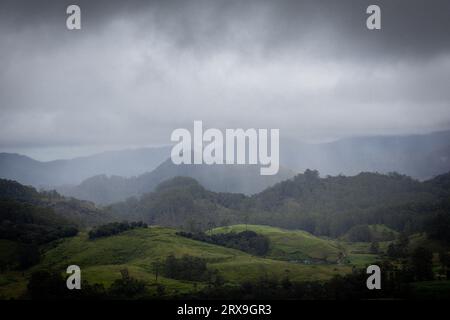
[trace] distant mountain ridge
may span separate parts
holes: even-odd
[[[357,137],[338,140],[333,142],[317,144],[295,144],[295,142],[287,142],[280,144],[280,163],[292,169],[302,172],[308,168],[317,169],[321,175],[355,175],[361,172],[377,172],[382,173],[397,172],[421,180],[425,180],[450,171],[450,131],[441,131],[427,134],[388,136],[379,136]]]
[[[123,176],[127,177],[141,174],[152,170],[164,161],[170,153],[170,147],[165,147],[134,149],[115,151],[109,151],[85,157],[81,157],[67,160],[57,160],[45,162],[38,161],[23,155],[8,153],[0,153],[0,178],[15,180],[21,183],[38,187],[48,187],[64,185],[75,185],[90,177],[101,174]]]
[[[100,175],[92,177],[84,181],[78,186],[69,186],[56,188],[63,195],[80,199],[92,201],[98,204],[109,204],[115,202],[122,201],[132,196],[136,197],[154,190],[157,185],[166,180],[179,176],[190,177],[195,179],[200,182],[203,186],[209,190],[217,192],[225,192],[251,194],[257,193],[278,182],[285,180],[294,176],[295,172],[281,167],[278,174],[269,176],[262,176],[259,171],[260,165],[174,165],[171,160],[168,159],[151,172],[145,173],[136,177],[125,178],[117,176],[112,176]]]
[[[288,168],[296,172],[302,172],[309,168],[317,169],[321,176],[332,175],[355,175],[361,172],[376,172],[383,173],[396,172],[410,176],[416,179],[425,180],[446,172],[450,171],[450,131],[443,131],[418,135],[357,137],[343,139],[328,143],[308,144],[285,140],[280,142],[280,163],[282,167],[278,176],[262,178],[253,166],[227,166],[185,165],[175,166],[167,161],[170,156],[171,146],[106,152],[87,157],[46,162],[37,161],[25,156],[16,154],[0,153],[0,178],[12,179],[24,184],[50,189],[56,187],[61,193],[103,204],[121,200],[150,191],[161,181],[179,175],[193,177],[213,191],[229,192],[256,193],[273,184],[289,177],[293,173]]]

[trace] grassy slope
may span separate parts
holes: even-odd
[[[349,263],[358,267],[364,267],[371,264],[375,263],[378,259],[378,255],[370,253],[370,248],[371,244],[366,242],[350,242],[344,241],[339,244],[346,249],[346,260],[345,262]],[[380,242],[379,245],[381,251],[385,252],[387,249],[387,247],[390,242]]]
[[[272,248],[267,258],[255,257],[240,251],[184,238],[176,235],[176,230],[170,228],[158,227],[131,230],[119,235],[90,241],[85,233],[75,237],[56,241],[45,247],[42,262],[37,266],[23,273],[15,271],[0,274],[0,298],[19,297],[25,293],[27,281],[31,272],[40,268],[52,268],[64,273],[67,266],[71,264],[78,264],[82,270],[82,278],[92,283],[101,283],[107,286],[120,277],[120,269],[127,268],[132,276],[146,281],[150,291],[156,292],[155,279],[151,265],[154,260],[161,260],[171,253],[177,256],[188,254],[208,259],[208,268],[219,270],[229,285],[237,284],[246,280],[253,280],[266,275],[281,278],[287,275],[292,281],[313,280],[326,280],[336,274],[343,274],[351,271],[351,265],[363,267],[376,261],[377,255],[369,254],[370,243],[353,243],[322,239],[302,231],[285,230],[264,226],[251,226],[247,229],[269,236]],[[165,278],[160,276],[157,282],[165,285],[167,293],[185,293],[201,289],[206,283],[196,283]],[[335,257],[341,250],[345,253],[345,264],[301,264],[291,262],[301,257],[322,258],[325,251],[328,259]],[[436,242],[430,241],[423,235],[417,234],[410,237],[411,248],[421,245],[429,247],[436,253],[441,248]],[[0,240],[0,258],[7,258],[15,254],[18,244],[7,240]],[[449,281],[417,283],[415,289],[419,292],[423,291],[425,295],[432,294],[435,286],[448,285]],[[245,231],[244,224],[225,228],[217,228],[213,232]],[[380,242],[380,250],[385,251],[390,242]]]
[[[337,242],[320,238],[313,235],[305,231],[297,230],[287,230],[274,227],[258,225],[234,225],[227,227],[222,227],[212,230],[213,233],[234,232],[240,232],[246,230],[250,230],[265,235],[269,238],[271,243],[268,258],[293,261],[294,260],[325,260],[332,263],[338,262],[339,252],[344,253],[344,249],[339,246]]]
[[[189,254],[207,259],[209,268],[219,270],[229,284],[234,284],[268,275],[280,278],[288,275],[292,281],[311,280],[326,280],[336,274],[343,274],[351,271],[350,265],[308,265],[252,256],[241,251],[192,240],[176,235],[174,229],[159,227],[152,227],[145,229],[135,229],[115,236],[93,240],[89,240],[85,233],[72,238],[60,240],[45,252],[42,263],[27,272],[24,277],[14,273],[7,273],[1,277],[13,277],[8,286],[14,285],[14,295],[7,291],[8,285],[0,287],[0,296],[17,296],[20,292],[19,288],[25,289],[26,279],[32,271],[41,268],[53,268],[63,273],[68,265],[75,264],[80,266],[82,271],[82,278],[92,283],[101,283],[107,286],[120,277],[120,270],[126,267],[132,276],[146,281],[150,290],[156,290],[155,279],[151,265],[152,261],[164,259],[169,253],[178,256]],[[159,277],[158,282],[165,285],[167,294],[177,292],[181,293],[188,292],[202,288],[206,284],[181,281]],[[289,233],[280,245],[281,250],[295,250]],[[328,247],[325,240],[319,239],[325,250],[336,251],[332,245]],[[311,252],[318,250],[314,241],[310,244],[314,248]],[[306,233],[304,238],[311,240],[311,236]]]

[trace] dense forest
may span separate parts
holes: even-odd
[[[363,173],[350,177],[341,176],[320,178],[318,171],[305,170],[305,172],[275,185],[258,194],[251,196],[234,193],[220,193],[208,191],[195,180],[187,177],[177,177],[160,183],[153,192],[99,209],[89,202],[66,198],[53,191],[37,192],[34,188],[23,186],[16,182],[0,179],[0,199],[18,202],[14,204],[9,202],[8,207],[16,206],[18,212],[23,205],[45,208],[81,227],[100,225],[108,222],[139,221],[152,225],[174,226],[189,232],[203,232],[217,226],[225,226],[238,223],[249,223],[276,226],[289,229],[301,229],[320,236],[339,237],[345,235],[350,231],[350,235],[360,233],[364,225],[384,225],[396,231],[410,233],[428,230],[435,238],[444,239],[448,236],[448,212],[450,208],[450,174],[445,174],[424,182],[394,173],[387,175],[372,173]]]
[[[0,201],[0,238],[27,243],[43,244],[59,238],[76,235],[78,231],[75,225],[66,219],[54,213],[52,209],[35,206],[12,201]]]
[[[98,208],[91,202],[65,197],[53,190],[49,191],[44,190],[38,191],[34,188],[29,186],[25,186],[15,181],[3,179],[0,179],[0,200],[10,201],[12,200],[21,203],[50,209],[54,211],[56,215],[66,218],[78,226],[83,228],[107,222],[112,219],[105,212]]]
[[[0,179],[0,240],[8,241],[8,247],[13,249],[1,255],[0,260],[0,270],[25,269],[39,262],[41,253],[40,246],[61,238],[72,237],[78,234],[79,230],[85,227],[105,220],[107,216],[92,204],[74,199],[68,199],[53,191],[47,191],[39,192],[32,187],[24,186],[14,181]]]
[[[129,223],[127,220],[123,222],[114,222],[102,225],[95,227],[91,230],[90,230],[88,234],[90,239],[94,239],[99,238],[111,236],[117,234],[130,230],[137,228],[146,228],[147,224],[143,223],[142,221]]]
[[[279,183],[254,196],[247,196],[240,194],[209,192],[192,178],[177,177],[160,184],[154,192],[146,194],[139,198],[131,198],[126,201],[108,206],[106,210],[113,215],[122,219],[142,220],[148,223],[179,227],[190,232],[205,231],[214,226],[224,226],[237,223],[249,223],[275,226],[291,229],[301,229],[321,236],[340,237],[356,226],[365,225],[383,224],[397,231],[411,233],[425,230],[436,219],[450,208],[450,191],[448,187],[450,174],[443,175],[424,182],[420,182],[409,177],[394,173],[387,175],[375,173],[363,173],[350,177],[341,176],[320,178],[317,171],[306,170],[304,174],[300,174],[291,179]]]

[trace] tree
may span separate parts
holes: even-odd
[[[245,231],[249,230],[248,229],[249,215],[249,214],[250,213],[246,212],[243,214],[243,218],[245,226]]]
[[[407,250],[407,248],[409,244],[409,238],[407,234],[403,232],[399,235],[397,242],[398,247],[402,249]]]
[[[36,245],[32,244],[25,244],[21,245],[18,251],[18,255],[19,269],[22,270],[28,269],[30,267],[38,263],[40,259],[40,254],[39,249]]]
[[[159,260],[152,262],[152,269],[155,275],[155,281],[157,284],[159,274],[162,270],[163,266],[163,263]]]
[[[370,252],[373,254],[378,254],[379,252],[379,243],[375,241],[374,240],[371,244],[370,248]]]
[[[207,274],[207,278],[208,286],[217,288],[222,286],[225,282],[224,278],[222,277],[218,271],[219,270],[208,270]]]
[[[27,287],[30,295],[32,299],[44,300],[48,300],[61,299],[67,294],[67,289],[63,277],[59,273],[51,271],[41,270],[43,271],[37,271],[32,273]]]
[[[413,273],[416,280],[421,281],[429,280],[433,279],[432,260],[432,252],[426,248],[422,247],[417,247],[413,252],[411,258],[411,269]]]
[[[191,232],[195,232],[199,229],[197,229],[197,224],[198,224],[196,220],[192,218],[188,218],[186,222],[186,225],[187,231]]]
[[[172,254],[165,259],[164,268],[164,276],[174,279],[194,281],[202,281],[206,280],[208,275],[207,271],[207,264],[205,259],[188,255],[184,255],[180,258],[177,258]]]
[[[447,252],[443,251],[439,253],[439,260],[441,264],[443,272],[446,276],[447,279],[450,279],[450,254]]]
[[[211,235],[212,235],[212,231],[216,226],[215,222],[213,221],[209,221],[208,223],[208,227],[210,234]]]
[[[157,295],[160,297],[164,295],[165,293],[165,286],[161,284],[158,284],[157,287]]]
[[[399,237],[395,243],[391,243],[388,247],[387,254],[389,257],[396,258],[402,258],[406,257],[408,252],[409,240],[408,236],[404,233],[401,233]]]
[[[126,299],[130,299],[135,297],[144,295],[146,291],[145,286],[145,282],[132,278],[129,274],[128,269],[124,269],[120,271],[121,275],[121,278],[114,281],[110,288],[110,292],[111,296],[115,298]]]
[[[387,255],[392,258],[396,258],[397,257],[397,253],[396,246],[395,247],[394,243],[390,243],[387,250]]]
[[[223,218],[221,222],[220,223],[221,226],[225,227],[226,231],[227,230],[229,225],[230,225],[230,219],[228,218]]]
[[[439,214],[433,218],[431,220],[426,227],[427,228],[427,232],[430,237],[430,238],[438,240],[446,243],[450,243],[450,215],[441,213]]]
[[[292,283],[287,275],[286,278],[285,276],[281,282],[281,286],[286,290],[290,290],[292,287]]]

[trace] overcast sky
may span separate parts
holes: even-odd
[[[279,128],[281,138],[293,138],[305,141],[320,141],[358,135],[423,133],[450,128],[450,1],[405,0],[373,1],[358,0],[346,1],[251,1],[210,0],[200,1],[15,1],[1,0],[0,5],[0,151],[16,151],[41,159],[68,157],[109,149],[167,144],[172,130],[182,127],[192,130],[193,120],[203,120],[205,127],[228,128]],[[77,31],[66,30],[66,6],[77,3],[82,9],[82,29]],[[377,3],[382,9],[382,31],[366,30],[366,7]]]

